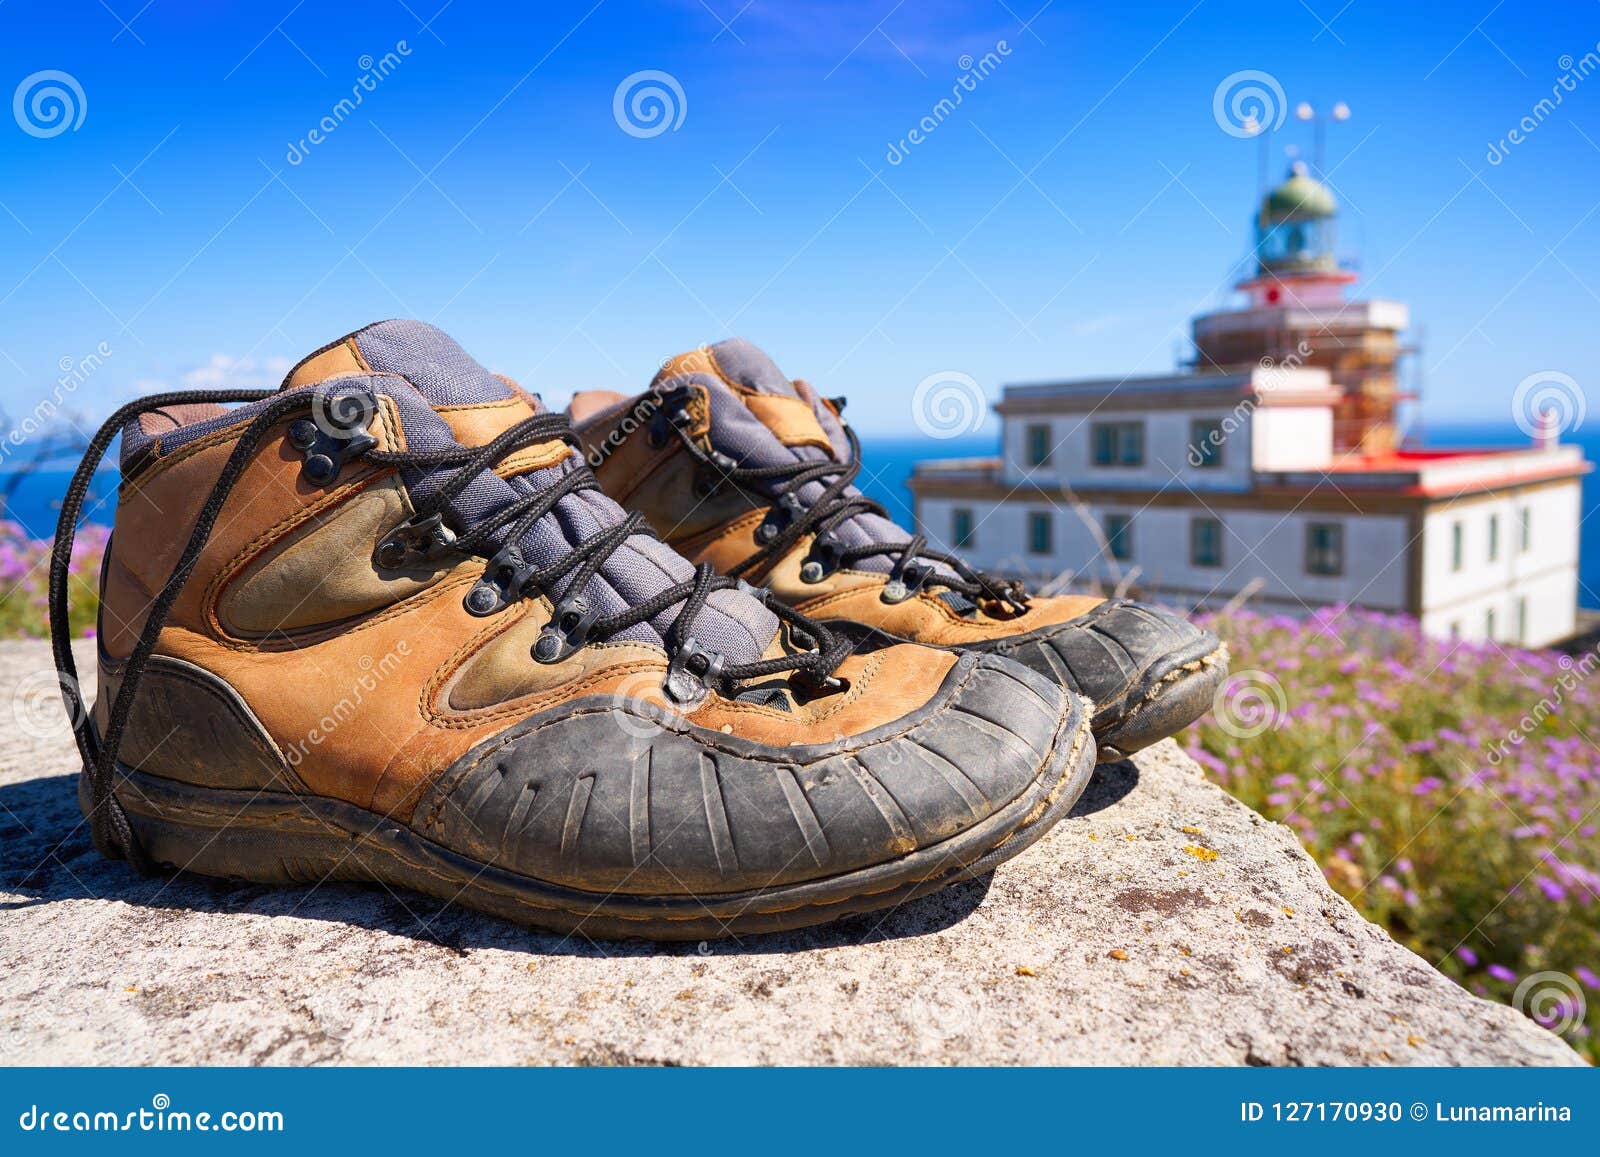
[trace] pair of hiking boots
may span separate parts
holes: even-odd
[[[1032,597],[905,532],[855,488],[859,445],[833,404],[740,341],[675,357],[640,398],[580,393],[569,421],[423,323],[388,321],[351,334],[300,361],[278,390],[161,394],[122,408],[95,437],[63,503],[50,587],[55,656],[84,767],[78,794],[99,851],[146,870],[175,869],[270,884],[373,879],[547,928],[603,936],[697,939],[791,928],[890,906],[991,869],[1037,840],[1074,805],[1099,759],[1119,758],[1187,724],[1207,708],[1226,664],[1219,641],[1174,615],[1122,600]],[[101,581],[98,698],[86,707],[65,627],[71,541],[95,467],[120,433],[122,485]]]

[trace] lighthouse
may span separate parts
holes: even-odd
[[[1398,375],[1409,311],[1403,303],[1359,296],[1359,275],[1338,253],[1338,199],[1316,168],[1296,163],[1255,205],[1247,264],[1237,281],[1238,303],[1193,319],[1193,361],[1169,374],[1054,379],[1005,385],[997,407],[1003,434],[997,456],[919,463],[910,482],[919,530],[988,571],[1084,592],[1131,594],[1193,607],[1253,606],[1295,616],[1332,603],[1414,616],[1427,634],[1540,646],[1573,636],[1576,620],[1581,481],[1590,468],[1578,447],[1557,442],[1550,397],[1534,396],[1535,445],[1503,450],[1404,446],[1397,435]]]
[[[1337,242],[1338,207],[1333,192],[1297,160],[1284,180],[1261,198],[1253,223],[1253,246],[1246,275],[1236,286],[1246,297],[1245,306],[1196,316],[1192,328],[1196,370],[1234,371],[1252,366],[1326,369],[1333,385],[1343,392],[1333,414],[1334,453],[1384,453],[1398,446],[1396,408],[1410,397],[1398,388],[1398,364],[1407,350],[1400,337],[1410,322],[1407,307],[1399,302],[1350,298],[1359,275],[1339,260]]]

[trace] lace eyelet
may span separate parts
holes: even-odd
[[[671,659],[663,684],[665,694],[680,706],[691,709],[702,703],[709,693],[709,685],[719,677],[724,665],[724,659],[720,653],[702,646],[691,636],[683,642]]]
[[[377,410],[377,402],[371,393],[363,389],[342,388],[331,390],[319,389],[311,396],[312,416],[295,420],[289,427],[286,439],[290,447],[304,456],[300,477],[311,486],[325,486],[336,480],[344,465],[377,445],[377,439],[368,432]]]
[[[832,533],[823,533],[817,535],[814,539],[807,559],[802,563],[799,576],[802,582],[813,585],[821,582],[838,569],[843,545]]]
[[[381,568],[394,570],[418,566],[431,562],[454,542],[456,536],[444,525],[441,513],[436,512],[423,519],[408,519],[397,525],[378,543],[373,556],[375,564]]]
[[[931,575],[932,571],[920,565],[914,564],[903,568],[895,567],[880,594],[880,600],[886,604],[893,605],[906,601],[921,591],[924,584]]]
[[[485,617],[498,613],[521,596],[524,587],[537,569],[525,560],[517,547],[509,545],[500,549],[489,561],[484,574],[469,590],[464,599],[464,608],[475,617]]]
[[[551,664],[562,661],[574,653],[584,645],[598,616],[598,611],[590,606],[580,595],[561,600],[553,609],[552,617],[541,632],[532,649],[532,657],[540,663]]]

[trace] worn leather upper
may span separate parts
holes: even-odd
[[[650,418],[664,393],[688,390],[686,431],[709,451],[723,452],[741,465],[763,466],[782,461],[846,461],[850,450],[837,407],[803,380],[786,379],[773,362],[749,343],[734,339],[668,359],[647,392],[631,399],[612,394],[578,395],[571,410],[588,459],[609,495],[630,509],[641,511],[664,539],[695,562],[709,562],[725,572],[759,550],[758,530],[771,508],[773,496],[726,484],[713,487],[706,468],[675,438],[652,437]],[[814,619],[866,623],[899,638],[943,646],[965,646],[997,642],[1077,620],[1104,601],[1092,596],[1036,597],[1021,615],[992,603],[953,607],[936,581],[904,602],[890,603],[883,596],[892,563],[887,555],[868,558],[808,583],[800,572],[813,538],[804,537],[775,562],[748,577],[769,586],[778,597]],[[841,536],[847,542],[907,543],[912,536],[885,517],[865,513],[843,526]]]
[[[548,599],[528,598],[484,619],[467,612],[462,597],[485,568],[481,557],[448,557],[427,566],[387,571],[372,556],[378,538],[411,512],[413,490],[427,481],[357,456],[324,485],[309,483],[285,422],[247,465],[160,637],[150,676],[162,694],[136,708],[129,741],[145,771],[210,782],[205,751],[231,752],[256,784],[276,760],[276,782],[406,819],[441,774],[481,744],[528,720],[583,704],[650,703],[689,727],[772,748],[844,741],[892,727],[948,692],[958,658],[949,653],[900,646],[850,658],[838,671],[848,690],[778,706],[712,694],[686,714],[661,693],[668,658],[653,627],[587,647],[559,665],[536,664],[527,651],[550,611]],[[136,638],[145,609],[165,581],[249,414],[248,408],[133,434],[102,588],[102,704]],[[491,397],[458,390],[462,380],[483,381],[460,362],[467,356],[437,333],[397,332],[387,322],[336,342],[295,367],[284,386],[314,396],[357,381],[377,397],[370,432],[380,450],[414,448],[421,439],[480,446],[538,408],[538,400],[505,381]],[[724,591],[714,611],[728,639],[751,638],[754,656],[780,654],[792,643],[768,613],[738,591]],[[689,567],[661,546],[642,539],[626,574],[600,577],[614,593],[627,584],[666,583]],[[499,471],[512,477],[580,467],[566,446],[534,446]],[[207,732],[188,731],[169,747],[153,740],[191,702],[212,704],[197,715]],[[622,517],[604,498],[571,513],[571,519]]]

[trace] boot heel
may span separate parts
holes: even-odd
[[[330,879],[369,882],[376,877],[364,867],[360,853],[362,838],[339,823],[336,814],[322,815],[321,801],[276,792],[202,788],[119,767],[117,794],[147,860],[153,867],[219,878],[270,884],[305,884]],[[91,804],[87,777],[84,773],[79,779],[79,803],[86,815]]]

